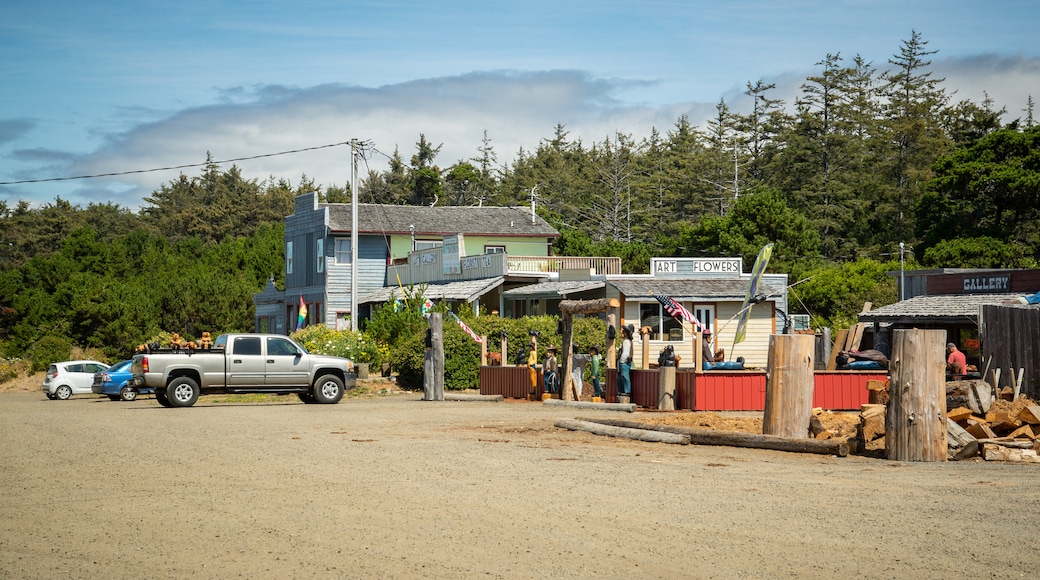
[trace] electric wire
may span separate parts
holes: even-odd
[[[272,153],[249,156],[223,160],[146,169],[73,176],[10,181],[2,181],[0,185],[9,185],[77,180],[138,174],[206,166],[211,164],[216,165],[241,161],[272,157],[316,150],[346,145],[350,145],[351,141],[343,142]]]

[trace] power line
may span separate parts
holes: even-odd
[[[197,167],[213,164],[222,164],[291,154],[328,148],[346,145],[350,145],[350,141],[337,143],[266,154],[223,160],[148,169],[75,176],[24,180],[0,182],[0,185],[8,185],[76,180],[137,174]]]

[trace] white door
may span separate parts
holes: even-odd
[[[695,305],[693,311],[695,316],[706,328],[710,328],[714,335],[718,330],[715,323],[715,305]]]

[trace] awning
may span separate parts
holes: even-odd
[[[984,305],[996,305],[1008,303],[1021,303],[1022,294],[961,294],[957,295],[927,295],[917,296],[892,304],[880,307],[858,315],[859,322],[868,323],[921,324],[925,323],[940,324],[977,324],[980,308]]]

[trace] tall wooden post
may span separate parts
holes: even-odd
[[[703,372],[703,354],[702,341],[704,340],[702,332],[694,332],[693,345],[692,344],[693,354],[693,360],[695,368],[695,374],[699,374]]]
[[[642,356],[641,369],[645,370],[649,369],[650,359],[650,338],[652,331],[651,327],[645,326],[639,329],[638,333],[640,334],[642,341]]]
[[[807,438],[812,414],[812,399],[814,387],[813,366],[815,339],[812,335],[774,335],[770,336],[767,364],[765,408],[763,422],[763,434],[797,438]]]
[[[658,399],[657,408],[660,410],[675,410],[675,398],[676,366],[660,366],[658,369]]]
[[[562,300],[559,305],[561,314],[562,338],[560,372],[564,373],[561,382],[561,400],[573,400],[576,393],[572,391],[573,387],[573,382],[570,371],[572,360],[572,349],[571,345],[574,314],[581,314],[600,313],[619,306],[619,301],[613,297],[594,300]],[[613,348],[612,341],[608,341],[608,352],[612,358]]]
[[[488,362],[488,343],[487,336],[481,336],[481,366],[487,366]]]
[[[948,456],[945,378],[945,356],[946,330],[893,330],[890,370],[891,378],[885,430],[886,455],[888,459],[902,461],[946,461]]]
[[[424,400],[437,401],[444,401],[443,388],[444,372],[443,327],[441,313],[431,313],[429,318],[432,346],[424,352]]]
[[[509,355],[507,334],[504,333],[500,335],[501,354],[502,356],[502,366],[511,366],[511,359]]]
[[[612,337],[605,339],[604,353],[606,365],[606,368],[613,369],[617,368],[616,363],[616,359],[615,344],[616,338]],[[617,315],[612,311],[607,313],[606,321],[608,328],[613,327],[618,334],[620,330],[617,324]]]

